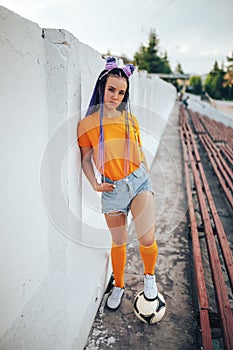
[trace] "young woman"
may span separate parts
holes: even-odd
[[[116,310],[120,306],[124,290],[124,272],[126,261],[127,224],[127,215],[130,209],[134,222],[137,235],[140,245],[140,252],[144,267],[144,297],[149,300],[156,299],[158,292],[154,272],[158,251],[157,244],[155,240],[155,222],[154,199],[141,142],[138,122],[135,116],[130,113],[129,106],[129,78],[134,70],[134,65],[119,67],[114,57],[108,57],[106,61],[106,67],[100,74],[97,80],[89,106],[86,117],[80,121],[78,128],[78,142],[81,150],[82,168],[87,178],[95,191],[102,192],[102,210],[105,216],[106,222],[112,236],[111,258],[115,284],[107,300],[107,307],[112,310]],[[93,163],[101,175],[101,183],[97,183]]]

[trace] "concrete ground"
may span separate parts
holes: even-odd
[[[185,193],[181,146],[178,131],[178,102],[173,110],[151,169],[151,176],[155,194],[156,216],[156,237],[159,247],[159,254],[156,267],[156,272],[158,287],[166,301],[166,312],[164,317],[158,324],[152,325],[144,324],[136,318],[133,309],[133,302],[137,292],[143,289],[143,265],[140,257],[138,244],[135,236],[133,224],[129,227],[130,235],[127,250],[127,264],[125,276],[125,294],[120,308],[114,312],[108,311],[104,306],[107,295],[105,295],[86,344],[85,350],[102,350],[109,349],[120,350],[124,349],[183,350],[196,349],[196,319],[194,313],[194,308],[192,284],[192,254],[189,248],[189,235],[186,215],[187,205]]]
[[[214,101],[216,102],[216,107],[218,110],[223,112],[229,115],[233,116],[233,104],[232,102],[228,102],[216,101],[218,102]]]

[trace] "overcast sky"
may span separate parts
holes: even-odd
[[[105,53],[110,50],[112,54],[126,54],[129,58],[133,58],[134,53],[138,50],[141,44],[148,45],[148,35],[151,29],[155,29],[160,40],[160,48],[161,52],[167,51],[171,68],[174,69],[180,62],[185,73],[198,74],[208,73],[212,68],[216,59],[220,65],[233,50],[233,0],[115,0],[42,0],[38,1],[26,0],[0,0],[2,5],[26,18],[38,23],[40,27],[49,28],[64,28],[74,34],[79,40],[100,52]]]

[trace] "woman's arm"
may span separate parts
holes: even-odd
[[[108,183],[104,183],[98,184],[95,175],[92,162],[92,152],[93,152],[91,147],[80,147],[81,152],[81,156],[82,168],[85,175],[95,191],[102,192],[110,192],[114,189],[115,185]]]

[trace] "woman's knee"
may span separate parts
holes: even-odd
[[[147,246],[145,247],[150,246],[155,242],[155,235],[154,231],[150,231],[150,232],[145,233],[138,237],[138,242],[139,240],[140,245]]]
[[[127,236],[126,219],[125,215],[121,213],[120,216],[118,213],[120,212],[116,212],[115,215],[113,215],[105,214],[106,222],[111,233],[112,237],[112,241],[117,245],[121,245],[125,244],[127,240]]]

